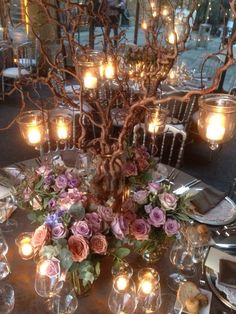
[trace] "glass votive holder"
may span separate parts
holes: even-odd
[[[32,237],[32,233],[28,233],[26,232],[20,234],[15,241],[15,242],[18,247],[19,253],[22,259],[26,260],[31,259],[34,255],[34,250],[31,241]]]
[[[167,109],[163,109],[158,106],[153,106],[149,108],[148,109],[146,113],[146,119],[145,121],[146,125],[146,131],[154,136],[162,133],[164,130],[166,124],[167,116],[169,111]]]
[[[37,147],[38,146],[42,145],[46,140],[46,130],[47,128],[45,127],[46,123],[46,114],[39,110],[35,110],[33,111],[28,111],[24,112],[18,117],[17,121],[19,125],[20,131],[24,139],[28,145]]]
[[[0,257],[0,280],[1,280],[7,277],[10,272],[10,267],[6,257],[4,254],[1,254]]]
[[[72,117],[68,114],[63,113],[59,113],[57,114],[52,116],[50,119],[51,133],[54,140],[61,142],[65,142],[69,140],[70,140],[72,132]]]

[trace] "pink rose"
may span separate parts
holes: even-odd
[[[128,177],[133,176],[137,176],[138,174],[137,168],[135,163],[131,161],[128,161],[124,166],[123,171],[125,176]]]
[[[60,261],[56,258],[54,257],[51,259],[41,261],[39,265],[41,274],[46,276],[51,277],[49,278],[55,277],[60,275]]]
[[[101,234],[97,234],[93,236],[90,241],[90,247],[93,252],[97,254],[105,255],[107,251],[108,244],[105,236]]]
[[[71,252],[73,261],[78,262],[76,261],[81,262],[86,259],[89,253],[89,247],[86,241],[83,236],[79,235],[72,235],[68,240],[68,244],[70,252]]]
[[[138,240],[147,240],[149,238],[149,234],[151,230],[151,228],[149,224],[143,219],[138,219],[134,221],[134,222],[131,226],[131,232],[137,241]]]
[[[173,219],[167,219],[167,220],[164,226],[164,229],[167,235],[168,236],[172,236],[176,234],[179,230],[180,226],[179,222]]]
[[[165,192],[159,195],[159,199],[163,208],[166,210],[175,210],[177,206],[177,199],[175,195],[170,193]]]
[[[111,224],[111,227],[112,231],[116,238],[121,240],[125,238],[125,237],[128,233],[129,229],[128,222],[124,217],[123,215],[116,214],[116,215],[114,219]]]
[[[141,191],[134,192],[133,196],[133,200],[140,205],[143,205],[147,203],[148,199],[148,197],[149,191],[143,190],[139,190]]]
[[[49,236],[49,232],[47,226],[45,225],[40,225],[35,231],[32,237],[31,243],[35,249],[40,249],[46,242]]]
[[[99,206],[97,210],[99,215],[100,215],[105,222],[111,222],[113,220],[114,216],[113,209],[111,207]]]
[[[63,238],[67,235],[67,231],[65,227],[62,223],[59,223],[55,224],[52,228],[51,232],[52,234],[52,238],[54,239],[58,239]]]

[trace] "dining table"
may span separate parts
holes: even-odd
[[[7,257],[10,267],[11,273],[3,280],[13,286],[15,293],[15,305],[12,313],[21,314],[26,314],[49,313],[46,300],[38,295],[34,289],[34,285],[36,265],[34,259],[28,260],[22,260],[18,252],[18,248],[15,241],[20,233],[33,231],[35,227],[27,218],[27,211],[21,208],[17,208],[10,217],[17,221],[17,225],[13,231],[4,233],[9,248],[8,250]],[[111,256],[104,256],[101,265],[101,273],[99,277],[92,286],[88,294],[78,298],[78,307],[75,313],[84,314],[101,314],[110,313],[108,306],[108,297],[112,287],[112,276],[111,274],[112,260]],[[127,260],[129,264],[133,267],[134,273],[134,280],[136,280],[138,270],[144,267],[152,267],[156,269],[160,275],[161,293],[176,293],[170,290],[167,284],[167,279],[169,274],[175,270],[169,259],[169,248],[167,248],[164,253],[158,261],[150,265],[140,256],[131,253]],[[213,293],[212,298],[210,312],[211,314],[236,313],[224,305]],[[192,180],[192,176],[180,170],[175,180],[175,186],[177,187]],[[38,159],[32,159],[19,163],[19,167],[23,167],[27,168],[38,167]],[[192,279],[199,287],[200,267]],[[205,182],[199,182],[198,187],[205,187]],[[203,288],[210,291],[207,281]],[[16,164],[11,167],[18,167]],[[172,168],[167,166],[169,171]],[[65,162],[66,164],[66,157],[64,157]],[[139,313],[137,310],[135,313]]]

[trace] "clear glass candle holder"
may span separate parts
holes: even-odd
[[[18,247],[19,253],[22,259],[26,260],[31,259],[34,255],[34,250],[31,241],[32,237],[32,233],[28,233],[26,232],[20,234],[15,241],[15,242]]]
[[[45,143],[46,139],[46,114],[39,110],[35,110],[33,111],[27,111],[22,113],[17,120],[20,130],[21,133],[26,143],[31,146],[37,147]]]
[[[148,109],[146,113],[146,119],[145,121],[146,125],[146,131],[154,136],[163,133],[165,127],[168,114],[169,111],[167,109],[163,109],[158,106],[153,106],[149,108]]]
[[[220,143],[224,143],[230,140],[233,136],[235,132],[236,124],[236,97],[231,95],[221,94],[210,94],[199,97],[199,113],[198,128],[200,136],[206,141],[210,144],[210,149],[216,149]]]
[[[66,142],[70,140],[72,133],[72,118],[69,114],[61,113],[56,113],[58,114],[54,115],[50,118],[51,134],[54,140],[61,142]]]

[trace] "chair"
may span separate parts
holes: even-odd
[[[200,73],[201,73],[202,81],[202,85],[206,86],[204,87],[211,85],[213,79],[216,73],[216,70],[224,64],[223,60],[220,57],[216,55],[211,55],[206,57],[201,66]]]
[[[190,120],[196,105],[196,98],[197,100],[196,94],[189,99],[190,100],[182,101],[174,100],[164,103],[161,107],[169,110],[167,121],[168,124],[173,125],[181,130],[188,130]],[[163,94],[162,93],[162,98],[164,98],[172,96],[184,96],[186,93],[186,91],[181,91],[177,92],[171,92]]]
[[[181,164],[187,135],[185,131],[180,129],[173,125],[167,124],[166,125],[163,133],[156,136],[155,135],[155,139],[151,139],[149,135],[150,134],[146,134],[145,125],[142,123],[135,125],[133,132],[133,145],[137,145],[139,137],[138,133],[140,130],[143,132],[142,141],[143,142],[139,144],[146,146],[148,150],[152,152],[153,157],[157,157],[160,162],[179,168]],[[153,150],[153,146],[155,146],[154,152]]]
[[[17,47],[16,64],[16,66],[10,67],[5,67],[2,72],[2,89],[3,101],[5,97],[5,79],[9,79],[18,80],[25,76],[29,76],[32,72],[32,45],[29,41]]]

